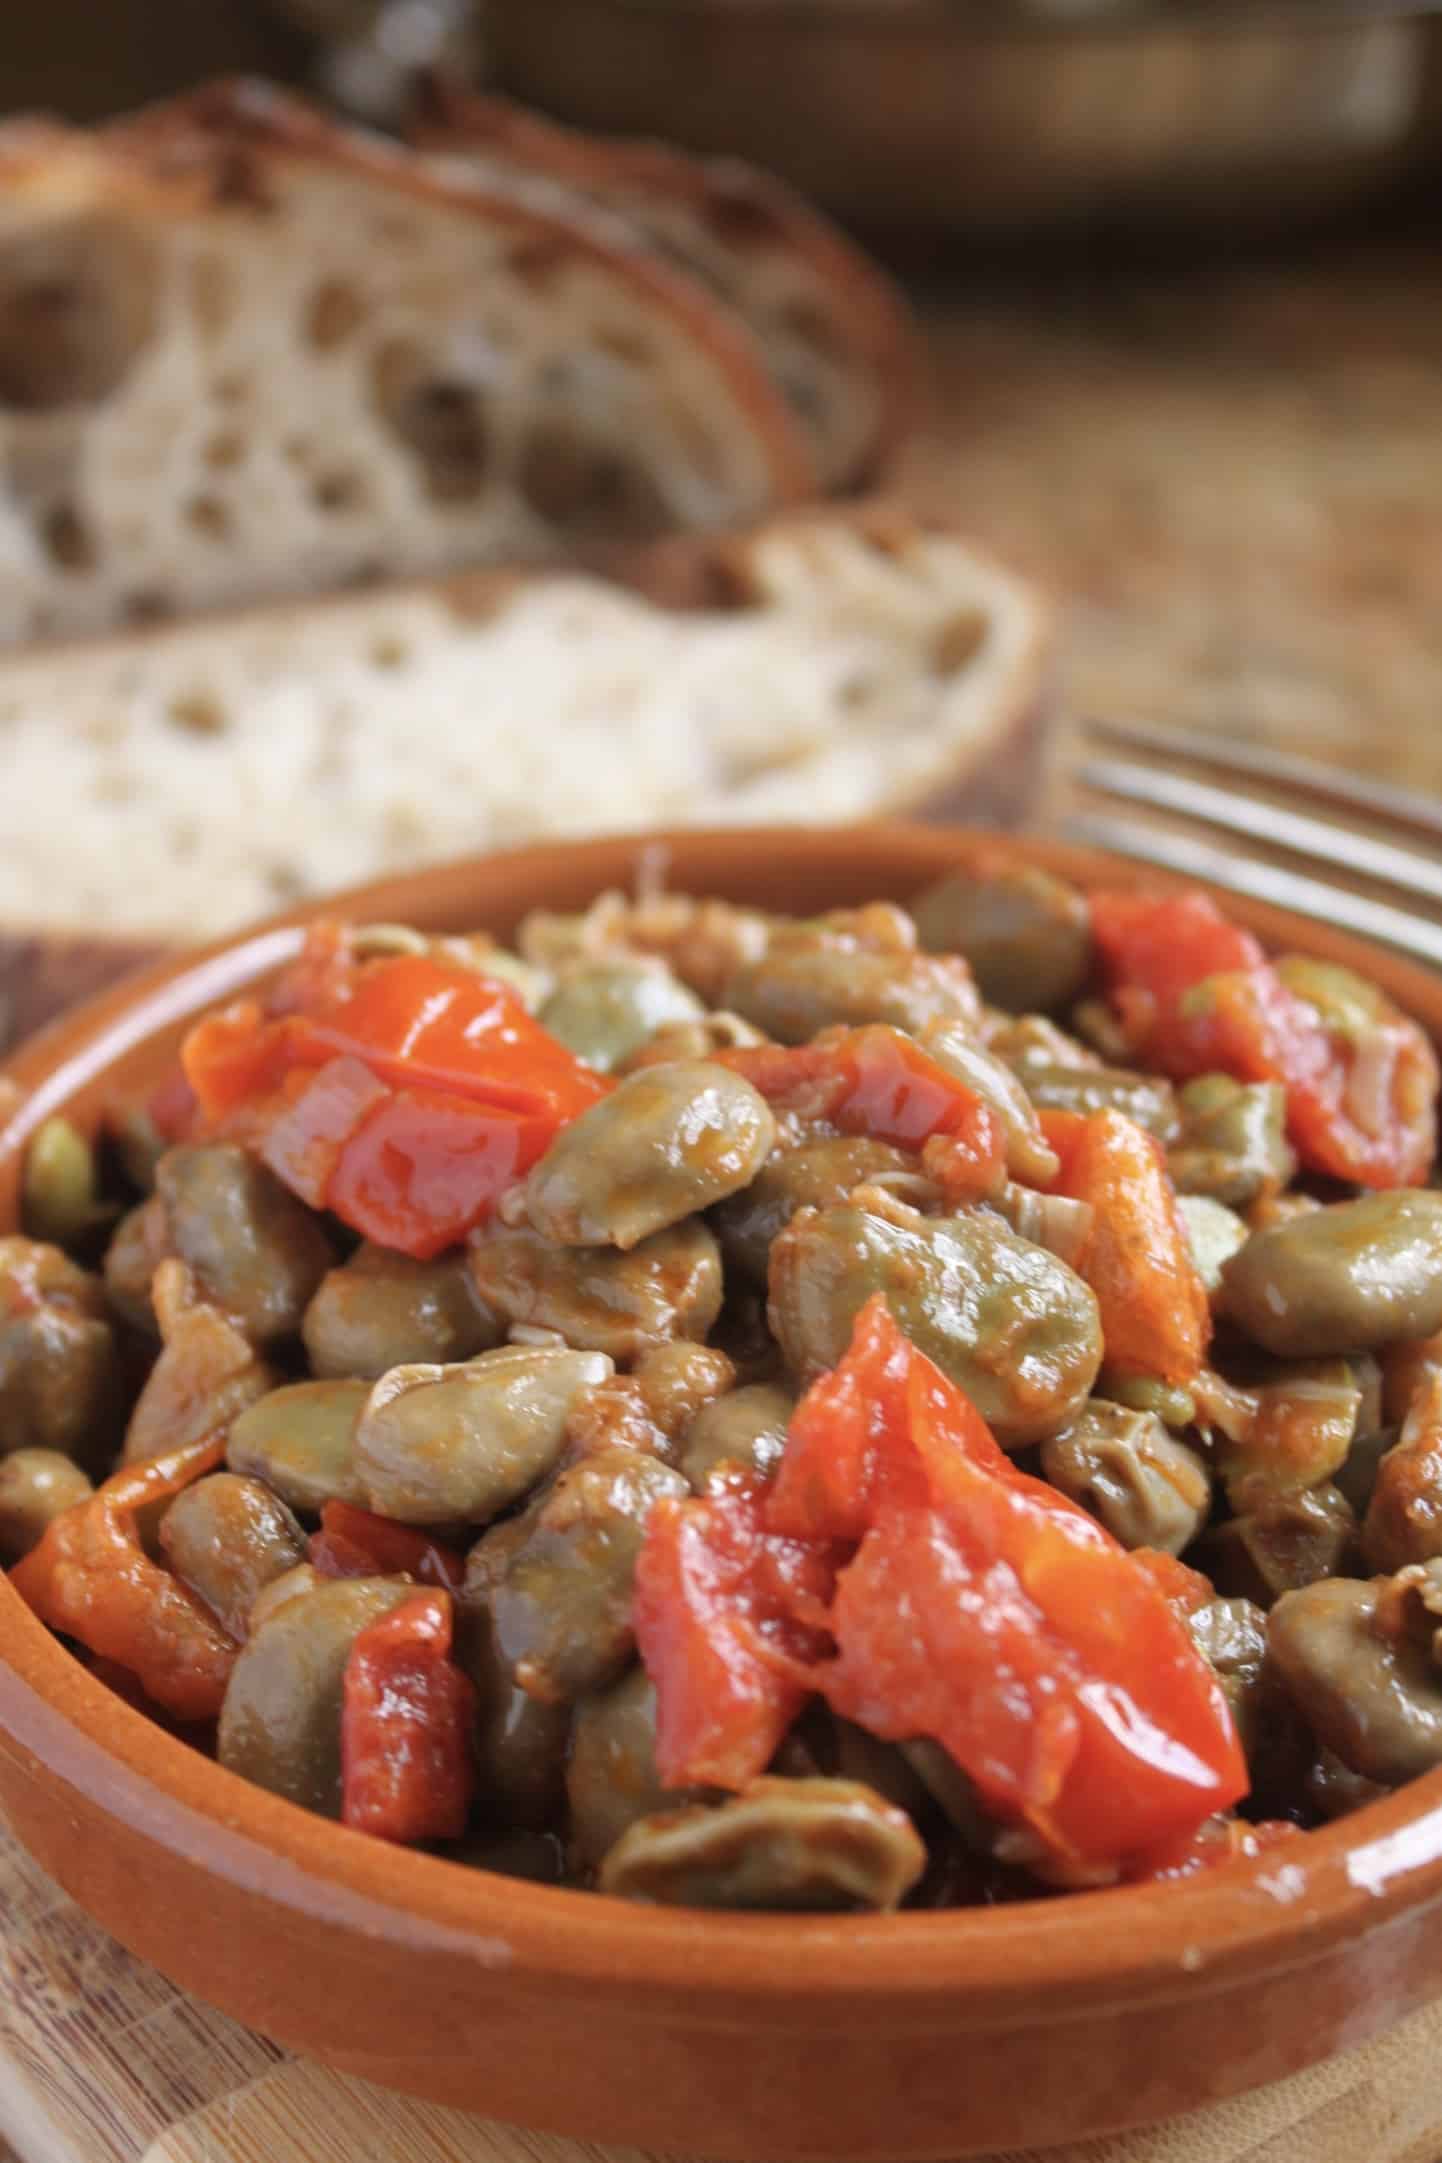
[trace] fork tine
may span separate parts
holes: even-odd
[[[1396,907],[1257,860],[1238,857],[1175,832],[1143,828],[1126,819],[1077,812],[1061,822],[1063,837],[1085,845],[1113,851],[1354,932],[1442,968],[1442,928]]]
[[[1420,853],[1263,800],[1130,761],[1099,759],[1084,763],[1073,776],[1076,783],[1098,792],[1245,836],[1317,862],[1442,903],[1442,863]]]
[[[1222,773],[1240,773],[1287,790],[1301,798],[1365,814],[1419,836],[1442,840],[1442,802],[1419,799],[1397,786],[1293,754],[1282,753],[1223,736],[1107,718],[1087,717],[1079,725],[1082,732],[1100,742],[1158,755],[1169,761],[1182,760]]]

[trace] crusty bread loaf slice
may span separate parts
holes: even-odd
[[[996,802],[1001,779],[1023,783],[1047,640],[1045,611],[1034,591],[946,530],[928,530],[904,514],[870,509],[793,514],[742,539],[668,544],[628,564],[624,579],[558,571],[478,574],[14,655],[0,665],[0,927],[188,937],[225,928],[304,894],[429,861],[550,836],[688,823],[842,821],[949,800]]]
[[[921,373],[919,343],[899,293],[867,256],[783,183],[738,160],[697,157],[666,144],[589,135],[548,121],[506,100],[431,82],[424,89],[411,129],[412,141],[479,175],[497,178],[518,170],[547,179],[623,217],[645,244],[689,270],[751,326],[808,439],[823,483],[832,492],[874,483],[911,421]]]
[[[580,203],[512,184],[440,178],[421,155],[333,123],[305,103],[259,85],[221,85],[94,133],[36,120],[0,128],[0,639],[9,641],[480,563],[573,558],[589,544],[674,530],[732,527],[815,490],[808,450],[753,338],[739,320]]]

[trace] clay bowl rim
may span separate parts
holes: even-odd
[[[36,1759],[95,1804],[261,1899],[416,1951],[457,1949],[522,1981],[565,1990],[602,1983],[685,2021],[726,2025],[758,2006],[781,2029],[816,2017],[915,2030],[918,2021],[980,2030],[1055,2013],[1206,1994],[1240,1972],[1277,1974],[1442,1896],[1442,1770],[1276,1851],[1179,1883],[1113,1889],[990,1909],[837,1918],[718,1914],[637,1906],[598,1894],[531,1884],[378,1842],[314,1816],[226,1771],[127,1706],[64,1650],[5,1583],[0,1592],[0,1746]],[[492,889],[474,911],[505,927],[549,891],[560,901],[630,882],[644,858],[665,862],[676,890],[741,890],[785,882],[777,864],[833,887],[837,899],[910,891],[983,849],[1043,865],[1088,884],[1165,889],[1187,883],[1102,853],[1043,840],[897,822],[856,828],[708,829],[549,845],[464,860],[312,901],[244,932],[149,967],[32,1038],[0,1071],[23,1095],[0,1131],[0,1173],[11,1190],[22,1144],[38,1122],[151,1038],[262,976],[294,952],[300,925],[327,913],[460,928],[477,885]],[[1442,978],[1381,948],[1275,909],[1219,893],[1217,899],[1271,944],[1293,945],[1363,969],[1442,1036]]]

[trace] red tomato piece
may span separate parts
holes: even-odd
[[[1139,1058],[1181,1080],[1216,1070],[1245,1082],[1276,1081],[1286,1090],[1289,1135],[1308,1167],[1343,1180],[1381,1188],[1417,1183],[1428,1176],[1436,1146],[1437,1060],[1423,1032],[1378,994],[1379,1017],[1363,1043],[1330,1031],[1315,1007],[1289,989],[1251,935],[1228,923],[1215,903],[1199,892],[1154,896],[1100,892],[1091,901],[1093,929],[1108,977],[1111,1003]]]
[[[471,1740],[476,1708],[474,1687],[452,1660],[452,1602],[447,1592],[427,1589],[362,1629],[351,1648],[344,1673],[342,1723],[342,1819],[347,1826],[402,1844],[457,1838],[464,1832],[476,1781]]]
[[[656,1763],[666,1787],[706,1784],[738,1789],[764,1770],[810,1691],[811,1665],[826,1645],[818,1627],[829,1604],[833,1575],[831,1550],[767,1532],[764,1482],[739,1473],[734,1481],[692,1499],[663,1498],[652,1510],[637,1565],[632,1612],[637,1642],[657,1695]]]
[[[541,1156],[554,1130],[548,1119],[463,1099],[403,1090],[387,1094],[342,1147],[327,1189],[326,1203],[345,1223],[380,1245],[424,1261],[455,1244],[488,1214],[498,1197]]]
[[[38,1545],[10,1572],[11,1584],[44,1623],[128,1671],[154,1703],[183,1721],[206,1721],[217,1717],[237,1648],[202,1602],[186,1586],[146,1555],[137,1525],[138,1512],[171,1497],[223,1463],[224,1439],[201,1441],[122,1468],[94,1493],[51,1522]]]
[[[343,1151],[377,1107],[390,1101],[393,1093],[358,1057],[344,1056],[292,1078],[299,1086],[269,1101],[259,1121],[258,1154],[283,1183],[314,1209],[328,1207],[331,1188]]]
[[[861,1135],[915,1150],[935,1134],[982,1135],[991,1116],[982,1099],[901,1032],[883,1023],[836,1032],[810,1045],[795,1047],[765,1046],[739,1048],[715,1054],[717,1060],[744,1074],[773,1105],[845,1134]]]
[[[389,1518],[337,1500],[327,1501],[321,1509],[321,1531],[311,1536],[308,1545],[309,1560],[320,1575],[330,1577],[407,1574],[422,1582],[456,1593],[462,1586],[465,1574],[465,1555],[443,1542]]]
[[[840,1569],[828,1618],[838,1657],[813,1666],[810,1680],[839,1712],[888,1740],[929,1734],[953,1755],[995,1815],[1029,1825],[1060,1860],[1112,1868],[1190,1830],[1246,1792],[1246,1769],[1225,1699],[1160,1584],[1079,1506],[1011,1464],[966,1396],[907,1342],[878,1296],[861,1313],[842,1366],[813,1386],[795,1415],[767,1515],[776,1528],[861,1541]]]
[[[767,1495],[766,1520],[769,1529],[786,1536],[815,1541],[860,1541],[885,1499],[922,1500],[924,1488],[907,1424],[907,1390],[912,1347],[900,1334],[881,1295],[875,1295],[858,1315],[847,1355],[838,1367],[817,1379],[798,1403],[789,1426],[785,1451]]]
[[[1107,1109],[1091,1116],[1045,1110],[1040,1115],[1042,1128],[1062,1166],[1051,1190],[1091,1206],[1092,1222],[1073,1265],[1098,1298],[1108,1366],[1185,1385],[1201,1368],[1211,1333],[1210,1304],[1193,1260],[1162,1150],[1154,1137],[1122,1114]]]

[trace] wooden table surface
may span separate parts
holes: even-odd
[[[1077,265],[1041,286],[948,290],[931,277],[924,306],[936,362],[936,409],[903,479],[911,499],[958,519],[1066,596],[1060,686],[1072,709],[1236,732],[1442,793],[1442,315],[1435,244],[1420,240],[1296,263],[1174,275],[1108,273]],[[274,2049],[177,1993],[97,1933],[0,1838],[0,2163],[7,2133],[30,2163],[265,2163],[297,2153],[314,2163],[395,2156],[402,2163],[585,2163],[595,2152],[438,2113],[277,2061]],[[1417,2015],[1387,2042],[1208,2118],[1089,2146],[1076,2163],[1434,2163],[1442,2149],[1442,2010]],[[100,971],[93,953],[0,944],[0,1033],[26,1028],[91,985]]]

